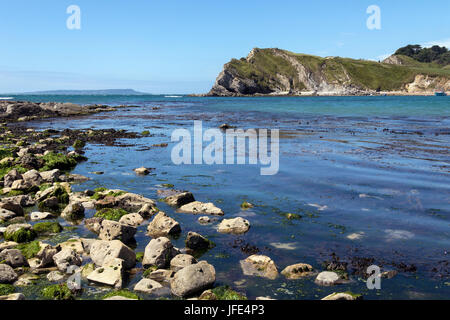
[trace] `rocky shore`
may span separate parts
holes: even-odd
[[[113,111],[125,106],[118,106],[116,107],[104,105],[88,105],[84,106],[71,103],[57,103],[51,102],[43,103],[39,103],[23,101],[0,101],[0,121],[27,121],[31,120],[55,117],[65,117],[87,115],[100,112]]]
[[[158,202],[163,201],[179,213],[197,215],[199,225],[208,225],[217,220],[217,233],[242,235],[251,232],[251,221],[243,217],[226,218],[226,213],[214,203],[198,201],[192,192],[170,188],[158,190],[159,199],[150,199],[138,194],[119,189],[98,188],[75,193],[70,186],[87,181],[86,177],[70,173],[79,163],[87,160],[83,150],[88,142],[115,146],[120,138],[138,139],[149,134],[113,130],[50,130],[39,131],[21,126],[3,123],[0,129],[1,148],[0,153],[0,185],[2,189],[0,206],[0,300],[44,299],[57,300],[79,299],[87,286],[109,289],[96,297],[100,299],[115,300],[170,297],[175,298],[207,300],[246,300],[246,295],[233,289],[231,284],[217,286],[215,266],[197,257],[215,246],[214,242],[198,232],[190,231],[172,217],[158,208]],[[318,286],[332,286],[349,282],[349,276],[345,266],[334,261],[324,265],[323,271],[301,262],[281,268],[268,256],[248,250],[249,256],[238,263],[243,275],[271,280],[282,277],[288,280],[297,279],[309,279]],[[35,117],[56,116],[49,111],[52,104],[21,103],[5,103],[10,110],[8,119],[16,120],[31,116],[23,110],[39,109],[41,113]],[[77,228],[86,228],[86,236],[57,240],[59,234],[67,228],[62,226],[62,220]],[[148,239],[144,252],[138,252],[133,248],[138,227],[145,225]],[[105,108],[80,108],[70,105],[53,104],[58,110],[57,115],[81,114],[81,110],[105,110]],[[360,300],[361,295],[348,292],[337,292],[322,298],[326,300]],[[188,231],[182,248],[175,247],[171,239],[179,236],[182,230]],[[140,280],[130,289],[124,288],[128,277],[141,273]],[[134,170],[137,175],[148,175],[151,169],[142,167]],[[254,207],[250,202],[240,204],[243,211]],[[85,214],[90,210],[96,211],[90,218]],[[37,292],[26,288],[38,287]],[[270,299],[273,297],[257,297],[257,299]],[[293,214],[286,219],[297,219]]]

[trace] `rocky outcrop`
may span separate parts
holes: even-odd
[[[380,63],[372,61],[351,59],[336,57],[320,57],[294,53],[276,48],[264,49],[254,48],[246,58],[232,59],[228,64],[227,62],[207,96],[290,95],[372,95],[378,92],[391,92],[409,94],[431,93],[442,86],[447,88],[450,75],[437,76],[429,71],[426,66],[419,63],[414,65],[407,64],[397,56],[392,56]],[[417,86],[411,84],[411,77],[419,76],[431,78],[427,91],[416,90]]]
[[[205,261],[200,261],[199,263],[193,264],[184,268],[177,272],[171,281],[171,290],[174,295],[181,297],[185,297],[209,288],[215,283],[216,275],[214,267]]]

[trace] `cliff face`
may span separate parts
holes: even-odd
[[[419,65],[409,66],[403,65],[395,57],[383,63],[334,57],[323,58],[315,56],[294,53],[278,49],[256,49],[252,50],[248,56],[239,60],[234,59],[225,65],[208,95],[215,96],[268,95],[358,95],[373,94],[380,91],[387,92],[391,91],[409,93],[430,93],[440,86],[448,88],[450,81],[450,70],[423,68]],[[418,76],[426,77],[427,81],[420,80]],[[413,85],[419,81],[421,85]]]

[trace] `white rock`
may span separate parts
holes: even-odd
[[[54,217],[52,213],[46,212],[32,212],[30,216],[31,220],[34,221],[42,220],[47,219],[52,219]]]
[[[103,284],[117,288],[122,288],[122,278],[123,260],[121,259],[115,258],[110,260],[101,267],[97,268],[87,276],[87,280],[102,284]]]
[[[195,201],[184,205],[179,208],[178,211],[180,212],[196,214],[221,215],[224,215],[223,211],[212,203],[203,203],[199,201]]]
[[[163,288],[163,286],[159,283],[153,280],[149,279],[143,279],[137,283],[134,288],[134,291],[143,292],[149,294],[151,294],[159,289]]]
[[[316,278],[315,280],[316,284],[325,286],[329,286],[334,285],[339,283],[340,279],[339,275],[337,273],[328,271],[324,271],[320,273],[319,273]]]
[[[238,218],[229,219],[225,219],[219,224],[218,228],[218,232],[223,233],[240,234],[244,233],[248,231],[250,227],[250,225],[249,221],[240,217],[236,217]]]

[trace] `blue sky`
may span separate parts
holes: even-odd
[[[70,0],[10,1],[0,0],[0,37],[3,43],[0,52],[0,92],[18,92],[38,90],[128,88],[154,93],[199,93],[208,91],[224,64],[232,58],[246,56],[253,47],[276,47],[292,51],[325,56],[343,56],[355,58],[378,59],[409,43],[427,44],[436,43],[450,45],[450,1],[397,0],[393,1],[336,0],[281,0],[273,1],[259,0],[235,1],[193,0],[189,1],[167,0]],[[381,10],[381,30],[370,30],[365,26],[368,15],[365,11],[369,5],[378,5]],[[81,10],[81,30],[69,30],[66,26],[67,15],[66,10],[69,5],[78,5]]]

